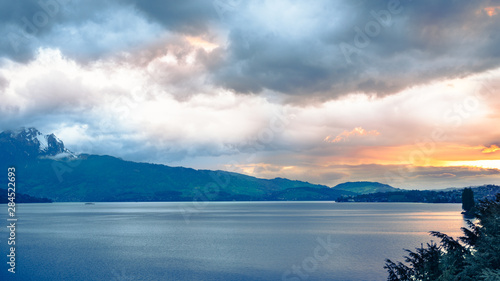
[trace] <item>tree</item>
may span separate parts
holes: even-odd
[[[454,280],[469,281],[500,281],[500,192],[494,200],[482,200],[475,209],[474,215],[478,222],[467,221],[469,228],[462,228],[464,235],[457,240],[445,234],[438,232],[429,232],[433,236],[442,240],[439,244],[432,243],[425,247],[417,248],[415,252],[405,250],[410,254],[405,258],[406,264],[401,262],[395,263],[388,259],[384,267],[389,272],[388,281],[425,281],[429,280],[442,281]],[[470,195],[464,191],[465,197]]]
[[[472,209],[473,209],[475,204],[474,199],[474,194],[472,189],[470,188],[465,188],[462,193],[462,208],[466,213],[470,213]]]

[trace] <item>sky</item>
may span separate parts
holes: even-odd
[[[308,1],[286,0],[266,1],[218,0],[212,1],[66,0],[0,1],[0,116],[0,131],[34,126],[44,133],[55,133],[73,152],[112,155],[125,160],[237,172],[263,178],[283,177],[331,186],[348,181],[376,181],[407,189],[431,189],[500,183],[500,1],[426,1],[394,0]]]

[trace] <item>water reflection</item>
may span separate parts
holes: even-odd
[[[180,210],[192,207],[192,203],[98,203],[89,206],[82,203],[24,204],[19,205],[19,260],[17,280],[111,280],[116,274],[131,276],[136,280],[280,280],[284,272],[313,256],[319,239],[330,239],[335,248],[325,261],[318,263],[314,272],[309,274],[308,280],[386,280],[386,274],[383,268],[385,258],[400,260],[404,253],[403,248],[414,248],[432,239],[427,232],[432,230],[440,231],[456,237],[461,236],[460,229],[465,223],[460,212],[461,204],[364,203],[302,202],[219,202],[209,203],[199,212],[191,214],[188,224]]]

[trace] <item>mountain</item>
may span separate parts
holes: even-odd
[[[342,196],[352,196],[373,190],[384,190],[392,187],[376,183],[351,183],[333,188],[327,186],[281,178],[269,179],[261,179],[241,174],[223,171],[199,170],[188,168],[127,161],[111,156],[82,154],[76,155],[64,147],[64,143],[53,134],[44,135],[34,128],[23,129],[16,131],[7,131],[0,133],[0,171],[7,171],[7,167],[16,166],[16,190],[31,196],[46,198],[57,202],[86,201],[220,201],[237,200],[241,201],[258,200],[335,200]],[[6,186],[6,177],[0,177],[0,186]]]
[[[18,161],[35,160],[42,157],[51,157],[70,156],[74,157],[74,153],[73,153],[64,147],[64,143],[53,134],[48,135],[44,135],[34,128],[23,128],[16,131],[5,131],[0,134],[0,158],[4,161],[9,162]]]
[[[258,200],[313,200],[319,196],[324,200],[333,200],[343,195],[354,195],[350,192],[333,190],[326,186],[317,185],[306,182],[283,179],[261,179],[241,174],[222,171],[198,170],[187,168],[125,161],[110,156],[87,155],[83,154],[76,159],[40,159],[28,163],[18,170],[18,181],[24,192],[41,197],[45,197],[58,201],[217,201],[237,200],[241,201]],[[301,188],[309,190],[307,196],[298,198],[287,194],[293,188]],[[330,192],[328,197],[324,196],[326,192]]]
[[[358,194],[365,194],[381,192],[388,192],[401,191],[401,189],[395,188],[389,185],[376,182],[362,181],[356,182],[348,182],[336,185],[333,189],[337,189],[352,192]]]

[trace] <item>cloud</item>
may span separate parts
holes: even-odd
[[[338,135],[334,138],[331,136],[327,136],[324,140],[325,142],[334,143],[345,141],[349,140],[350,137],[357,136],[377,136],[381,134],[379,132],[375,130],[367,131],[361,127],[357,127],[350,131],[345,131]]]
[[[500,147],[496,145],[495,146],[494,144],[489,147],[485,147],[482,151],[482,153],[493,153],[500,150]]]
[[[406,189],[437,189],[453,187],[459,187],[474,186],[486,184],[500,184],[500,170],[496,169],[489,169],[477,167],[411,167],[407,165],[383,165],[373,164],[351,165],[308,165],[286,166],[260,163],[255,165],[247,164],[243,164],[235,166],[231,166],[231,171],[249,174],[254,176],[266,178],[285,177],[292,179],[296,179],[305,180],[314,183],[332,186],[348,181],[375,181],[388,184],[394,187]]]
[[[500,20],[498,16],[491,16],[497,9],[487,1],[417,1],[399,1],[400,5],[391,6],[389,1],[317,1],[305,3],[290,0],[218,2],[208,1],[117,1],[80,1],[44,0],[5,3],[0,15],[1,31],[8,38],[0,43],[0,56],[21,61],[33,60],[39,48],[59,49],[65,56],[85,62],[139,49],[148,49],[161,43],[163,38],[172,35],[200,40],[219,46],[218,55],[209,57],[205,62],[206,83],[240,93],[264,93],[273,92],[285,95],[288,102],[307,103],[336,99],[354,92],[381,97],[397,93],[404,89],[442,79],[458,78],[500,67],[500,37],[493,35]],[[348,54],[341,48],[347,44],[355,51]]]
[[[483,9],[488,15],[488,16],[492,17],[496,15],[498,15],[498,11],[500,10],[500,6],[489,6],[491,7],[487,7]]]
[[[83,61],[93,60],[108,55],[123,51],[127,51],[155,41],[164,31],[159,24],[148,20],[146,15],[130,4],[126,5],[117,1],[111,1],[101,2],[97,1],[63,0],[43,0],[39,1],[25,1],[13,3],[4,3],[3,13],[0,17],[0,32],[6,36],[0,45],[0,55],[12,59],[23,62],[31,60],[36,57],[39,48],[49,48],[58,49],[66,56]]]
[[[428,158],[443,161],[475,160],[478,142],[494,143],[498,136],[490,129],[498,123],[496,96],[475,96],[485,76],[492,78],[487,81],[495,89],[499,73],[495,72],[465,79],[453,79],[418,87],[381,99],[372,98],[362,94],[350,95],[341,99],[305,106],[281,103],[262,95],[241,95],[206,83],[205,60],[218,56],[219,47],[205,52],[204,44],[216,44],[201,38],[195,45],[182,35],[165,37],[162,45],[119,54],[88,63],[66,56],[58,49],[39,49],[36,58],[28,63],[6,60],[0,70],[0,74],[3,78],[0,105],[0,129],[12,129],[23,126],[34,126],[46,132],[63,132],[75,126],[82,127],[78,136],[72,137],[68,145],[75,145],[81,140],[93,143],[89,152],[115,155],[131,160],[181,164],[188,166],[197,165],[197,158],[254,153],[268,161],[267,155],[288,154],[289,158],[282,158],[281,166],[296,166],[299,161],[356,164],[380,163],[387,164],[407,162],[412,151],[420,151],[421,142],[427,147],[435,142],[436,149]],[[442,134],[448,143],[433,140],[435,132]],[[273,120],[287,123],[281,129]],[[463,106],[472,100],[474,106]],[[331,146],[327,141],[337,141]]]
[[[413,177],[416,178],[424,178],[428,180],[432,179],[433,178],[452,178],[456,177],[456,175],[451,173],[442,173],[440,174],[423,174],[415,176]]]
[[[220,20],[216,11],[213,1],[193,0],[188,0],[180,2],[175,0],[161,1],[160,0],[148,1],[131,0],[125,2],[133,5],[147,16],[151,20],[159,23],[169,30],[191,35],[198,36],[209,31],[213,22]]]
[[[213,80],[216,84],[240,92],[258,93],[268,89],[290,95],[290,100],[298,102],[334,99],[353,92],[374,94],[380,97],[398,92],[406,88],[431,82],[440,79],[458,78],[498,67],[500,62],[498,48],[500,41],[497,36],[492,36],[499,19],[475,14],[488,2],[456,2],[446,1],[438,3],[427,1],[412,2],[401,1],[401,12],[391,14],[387,24],[380,24],[374,14],[388,11],[387,1],[368,1],[361,5],[345,2],[322,1],[301,5],[296,2],[280,1],[271,3],[254,1],[229,19],[229,41],[223,63],[213,68]],[[347,58],[341,47],[342,43],[352,45],[356,54]],[[368,36],[370,26],[376,26],[376,36]],[[360,36],[366,38],[366,44],[355,44]],[[266,15],[277,10],[281,11],[270,20]]]
[[[55,132],[69,138],[65,142],[69,149],[79,152],[116,155],[130,160],[169,163],[195,157],[230,155],[246,149],[269,123],[280,110],[279,106],[268,103],[264,98],[236,94],[222,89],[206,88],[202,82],[184,85],[190,71],[197,71],[196,48],[190,49],[185,55],[177,57],[167,48],[164,54],[150,57],[145,67],[123,62],[118,65],[115,56],[92,64],[82,64],[65,56],[58,50],[40,49],[36,59],[27,64],[12,62],[0,69],[8,81],[0,95],[3,101],[0,105],[0,130],[26,126],[34,126],[47,133]],[[170,75],[177,78],[168,82],[164,80]],[[192,54],[191,64],[186,61]],[[181,40],[180,45],[188,43]],[[192,93],[188,90],[197,90]]]

